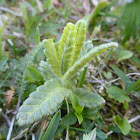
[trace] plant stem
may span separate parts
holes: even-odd
[[[69,114],[69,105],[67,99],[65,97],[65,99],[67,106],[67,114]]]
[[[66,139],[64,140],[69,140],[69,126],[67,126],[67,127]],[[65,99],[67,106],[67,114],[69,114],[69,105],[67,99],[65,97]]]
[[[7,138],[6,140],[10,140],[11,135],[13,128],[15,120],[15,116],[14,116],[11,121],[10,126],[8,133]]]

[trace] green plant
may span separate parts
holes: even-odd
[[[115,66],[112,66],[112,68],[114,71],[120,78],[123,82],[124,86],[124,90],[123,91],[120,87],[114,86],[110,86],[107,90],[108,96],[116,101],[121,102],[119,103],[123,103],[124,107],[125,109],[125,107],[128,108],[129,104],[128,106],[128,102],[130,102],[130,100],[129,95],[131,91],[136,91],[136,90],[140,83],[140,79],[138,79],[134,84],[125,74],[125,73]]]
[[[31,42],[33,40],[32,36],[33,37],[35,33],[35,31],[40,22],[44,19],[44,15],[40,16],[40,14],[38,14],[38,12],[36,8],[32,6],[29,2],[20,2],[20,8],[22,12],[24,20],[24,24],[25,28],[26,36],[31,37],[27,39],[30,39]]]
[[[123,32],[122,32],[124,37],[123,39],[123,43],[125,43],[128,39],[129,41],[129,39],[132,35],[134,38],[139,37],[140,33],[140,20],[139,16],[140,10],[140,1],[138,0],[131,0],[133,1],[126,3],[128,4],[125,4],[121,11],[122,15],[121,13],[119,25],[123,27]]]
[[[50,122],[48,127],[47,128],[47,129],[44,135],[42,140],[52,140],[53,136],[54,136],[55,132],[57,129],[61,116],[61,112],[59,110],[54,116]]]
[[[81,113],[84,107],[92,108],[96,108],[96,107],[101,105],[106,102],[101,96],[85,89],[81,88],[73,88],[76,84],[76,80],[79,75],[79,71],[85,66],[86,66],[91,59],[96,56],[108,49],[119,46],[114,42],[101,45],[92,49],[88,52],[83,55],[84,56],[80,55],[85,41],[86,29],[85,21],[80,19],[76,24],[68,23],[64,30],[64,31],[59,42],[54,43],[52,39],[45,39],[43,42],[45,48],[44,52],[47,58],[47,62],[41,61],[39,70],[43,77],[46,82],[42,86],[37,87],[36,91],[32,92],[29,96],[24,102],[22,106],[21,106],[17,115],[18,123],[20,125],[31,124],[36,121],[47,115],[51,115],[55,112],[60,108],[62,104],[64,99],[70,103],[71,103],[78,117],[80,117],[80,113]],[[82,118],[78,118],[81,123]],[[38,74],[38,71],[34,70],[34,74],[36,71]]]
[[[116,17],[112,14],[110,14],[110,10],[112,6],[113,7],[117,2],[117,0],[115,0],[111,2],[109,2],[105,0],[101,1],[100,1],[91,14],[85,16],[84,19],[85,19],[87,23],[87,27],[90,33],[94,34],[94,29],[96,28],[97,30],[97,27],[101,27],[99,26],[105,24],[104,21],[104,17]]]
[[[119,115],[115,116],[113,116],[113,118],[115,122],[120,129],[124,135],[127,135],[131,129],[131,125],[129,123],[127,118],[125,118],[121,119]]]
[[[5,27],[5,23],[4,25],[0,25],[0,60],[2,60],[2,42],[3,34]]]

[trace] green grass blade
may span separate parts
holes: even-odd
[[[87,69],[87,66],[82,72],[80,75],[80,80],[79,78],[78,86],[77,87],[81,88],[84,82],[85,77]]]
[[[61,116],[61,112],[59,110],[54,116],[51,121],[44,135],[42,140],[52,140],[55,133],[57,129]]]
[[[4,25],[0,25],[0,60],[2,60],[2,44],[3,34],[5,27],[5,23]]]
[[[126,93],[127,95],[133,90],[137,87],[136,86],[140,84],[140,79],[138,79],[127,91]]]
[[[43,78],[43,77],[38,70],[30,66],[27,66],[27,71],[28,75],[32,80],[37,81],[44,81]]]
[[[39,44],[40,42],[40,31],[38,27],[36,29],[36,44]]]
[[[129,88],[130,87],[131,87],[133,83],[132,82],[125,74],[126,73],[122,73],[124,72],[120,70],[120,69],[113,65],[112,68],[114,71],[121,79],[124,83],[125,85],[125,93]]]

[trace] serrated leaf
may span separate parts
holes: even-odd
[[[58,55],[59,56],[58,51],[60,44],[60,42],[55,42],[55,48],[57,53],[57,57]],[[59,57],[58,57],[58,58],[59,58]]]
[[[119,61],[131,58],[133,56],[133,52],[126,50],[121,50],[117,53],[117,57],[118,61]]]
[[[112,42],[113,43],[109,43],[103,44],[98,47],[96,47],[92,49],[82,57],[74,63],[74,65],[66,72],[64,76],[64,80],[67,80],[71,77],[79,70],[85,65],[87,65],[85,64],[91,60],[91,58],[92,58],[107,50],[108,49],[115,47],[119,46],[118,45],[118,43]]]
[[[82,48],[84,44],[86,32],[86,28],[85,21],[83,20],[79,20],[76,24],[76,26],[75,24],[77,32],[76,37],[76,45],[74,50],[74,54],[73,63],[71,64],[74,64],[77,59],[78,59]]]
[[[87,90],[80,88],[75,88],[77,89],[73,89],[73,93],[77,98],[80,106],[92,108],[96,108],[96,107],[101,105],[105,103],[105,100],[99,95]]]
[[[49,126],[48,126],[46,131],[44,135],[42,140],[52,140],[57,129],[61,116],[61,112],[59,110],[53,117],[50,123],[49,122]]]
[[[39,71],[34,68],[30,66],[27,66],[27,72],[30,78],[36,81],[43,81],[43,78]]]
[[[49,64],[47,63],[49,62],[42,61],[39,63],[39,67],[38,68],[45,81],[49,81],[48,80],[56,78],[56,77],[53,72]]]
[[[61,61],[58,57],[57,52],[55,46],[55,44],[52,39],[45,39],[44,41],[43,39],[44,48],[45,46],[45,51],[44,52],[47,58],[47,62],[50,64],[51,68],[56,76],[61,77],[62,77],[61,68]]]
[[[94,129],[88,134],[84,134],[83,136],[83,140],[96,140],[96,128]]]
[[[77,31],[75,25],[71,23],[68,23],[66,27],[65,27],[60,41],[59,54],[60,58],[58,58],[62,60],[62,72],[63,74],[72,66],[73,62],[74,52],[75,54],[74,50],[75,52],[76,39]]]
[[[50,115],[57,111],[60,108],[61,104],[65,97],[68,97],[71,92],[72,91],[68,89],[63,87],[58,79],[53,79],[48,81],[43,85],[39,86],[36,90],[29,95],[29,99],[28,97],[23,104],[19,109],[19,113],[17,114],[18,124],[20,125],[31,124],[35,121],[37,121],[43,117],[43,116]]]
[[[115,122],[120,129],[124,135],[127,135],[131,129],[131,125],[129,123],[127,118],[125,118],[121,119],[120,116],[116,115],[118,116],[113,116],[113,118]]]
[[[130,100],[129,96],[125,94],[126,93],[122,91],[119,87],[115,86],[112,86],[108,88],[107,91],[108,94],[110,98],[113,98],[115,100],[121,102],[119,103],[124,103],[124,102],[126,99],[128,103]]]

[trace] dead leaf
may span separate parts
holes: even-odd
[[[15,89],[12,85],[10,88],[12,89],[7,91],[5,96],[7,104],[9,109],[11,108],[11,102],[13,98],[13,97],[15,94]]]

